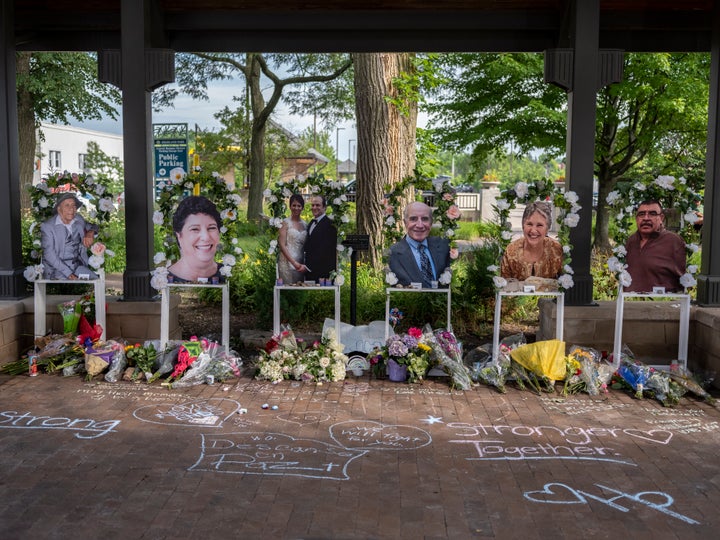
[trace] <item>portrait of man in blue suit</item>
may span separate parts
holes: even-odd
[[[393,245],[390,250],[389,263],[390,270],[395,274],[400,285],[407,286],[413,283],[422,283],[423,288],[430,288],[433,284],[450,264],[450,252],[449,241],[444,238],[429,235],[432,227],[432,209],[427,205],[421,202],[413,202],[406,207],[403,220],[406,232],[405,237]]]

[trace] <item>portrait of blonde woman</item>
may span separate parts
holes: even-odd
[[[303,196],[299,194],[293,194],[289,200],[290,216],[285,218],[279,231],[278,244],[279,250],[278,263],[278,277],[286,284],[294,284],[304,280],[304,275],[307,270],[304,263],[304,248],[307,236],[307,230],[306,223],[300,218],[305,202]]]
[[[523,236],[511,242],[508,246],[503,255],[501,263],[501,277],[508,279],[526,280],[530,277],[557,279],[561,272],[563,265],[563,254],[562,247],[558,241],[548,236],[552,219],[552,208],[549,203],[537,201],[526,205],[522,218],[522,228]]]

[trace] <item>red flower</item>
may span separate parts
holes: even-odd
[[[421,338],[423,334],[422,330],[416,327],[410,327],[407,333],[411,336],[417,339]]]
[[[269,340],[266,344],[264,348],[265,352],[269,354],[273,351],[278,348],[278,342],[274,340]]]

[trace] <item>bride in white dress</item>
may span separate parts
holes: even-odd
[[[304,207],[304,200],[301,194],[293,194],[290,198],[290,217],[285,218],[279,232],[278,245],[280,251],[278,261],[278,276],[287,285],[303,281],[307,269],[303,263],[304,257],[304,245],[307,235],[306,223],[299,217]]]

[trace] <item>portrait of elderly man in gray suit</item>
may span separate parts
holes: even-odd
[[[92,279],[97,279],[97,275],[89,266],[88,248],[93,244],[95,233],[99,230],[97,225],[87,223],[83,217],[76,212],[83,205],[74,193],[64,193],[59,196],[54,209],[54,215],[41,224],[41,241],[43,252],[43,264],[44,268],[43,277],[47,279],[79,279],[80,275],[85,275]]]
[[[428,288],[432,286],[432,282],[437,282],[440,275],[450,264],[450,254],[449,241],[445,238],[429,236],[432,225],[432,209],[427,205],[421,202],[413,202],[406,207],[403,220],[406,231],[405,237],[393,245],[390,250],[389,263],[390,270],[394,273],[400,285],[407,286],[413,283],[422,283],[423,288]]]

